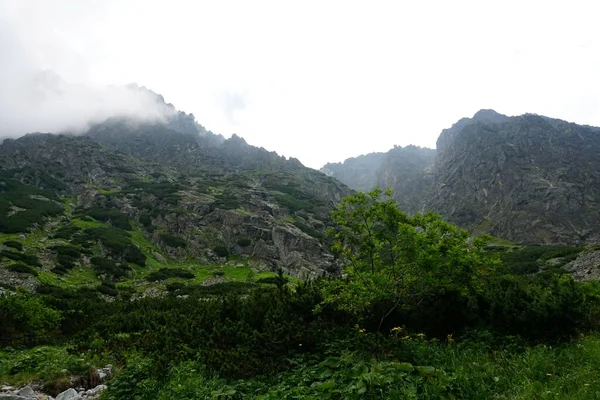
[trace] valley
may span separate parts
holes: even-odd
[[[600,359],[600,305],[597,176],[598,129],[537,116],[506,117],[487,109],[441,133],[436,150],[407,146],[327,165],[319,171],[245,142],[239,135],[226,139],[198,125],[193,116],[173,109],[169,121],[149,124],[114,118],[92,126],[86,133],[33,133],[0,143],[0,385],[0,399],[180,399],[387,398],[408,399],[541,398],[596,399]]]

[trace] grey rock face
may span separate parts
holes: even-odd
[[[518,242],[543,243],[578,243],[597,239],[599,225],[600,194],[600,129],[582,126],[535,115],[526,115],[518,117],[500,117],[490,120],[473,119],[443,132],[439,139],[434,171],[434,184],[424,208],[434,209],[450,221],[478,233],[487,233]]]
[[[36,399],[37,398],[36,394],[32,388],[28,386],[26,386],[18,391],[17,394],[17,395],[28,398],[32,399]]]
[[[214,247],[224,246],[231,255],[250,259],[268,269],[284,268],[290,275],[313,275],[322,272],[329,254],[320,237],[331,209],[352,190],[339,182],[292,159],[288,160],[264,149],[251,146],[237,136],[227,140],[216,140],[211,133],[183,129],[175,130],[163,125],[131,125],[120,120],[95,126],[87,135],[80,137],[45,134],[31,134],[16,140],[7,140],[0,147],[0,168],[15,172],[14,180],[44,188],[48,176],[62,185],[59,193],[73,197],[73,207],[81,211],[97,208],[117,210],[131,221],[145,221],[144,234],[160,251],[153,251],[146,255],[165,265],[167,257],[178,260],[192,258],[203,264],[225,262],[214,254]],[[163,239],[165,233],[185,241],[185,245],[171,245]],[[286,232],[285,245],[275,244],[277,228]],[[25,279],[11,274],[10,278],[20,287],[26,284]],[[157,190],[147,190],[148,183]],[[174,189],[162,190],[160,185]]]
[[[437,151],[407,147],[391,150],[378,167],[362,175],[376,174],[377,178],[367,190],[375,186],[394,189],[394,196],[404,210],[408,212],[433,210],[452,222],[477,234],[486,233],[520,243],[583,243],[598,240],[600,233],[600,129],[530,114],[510,118],[491,110],[481,110],[472,118],[464,118],[440,134],[437,143]],[[338,177],[352,187],[353,179],[331,169],[333,177]]]
[[[56,400],[79,400],[82,398],[75,389],[71,388],[70,388],[65,391],[59,394],[56,398]]]
[[[575,260],[565,265],[564,269],[572,274],[575,280],[581,281],[592,280],[600,280],[600,251],[595,251],[581,254]]]

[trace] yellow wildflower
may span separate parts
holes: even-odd
[[[364,328],[360,328],[359,331],[361,333],[365,333],[366,331],[366,329]]]
[[[591,385],[589,383],[585,383],[584,386],[587,387]]]
[[[393,329],[392,327],[392,332],[400,332],[404,329],[401,327],[394,327]]]

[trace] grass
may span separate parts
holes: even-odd
[[[93,287],[99,284],[102,281],[96,276],[96,272],[90,267],[84,266],[86,267],[76,267],[68,271],[68,274],[62,276],[46,271],[40,272],[37,279],[42,283],[61,287],[66,289],[67,288],[76,289],[80,287]]]
[[[82,229],[102,227],[106,227],[108,225],[106,224],[98,221],[90,217],[89,216],[89,220],[84,220],[79,218],[75,218],[71,220],[72,225],[73,225]]]
[[[546,345],[528,346],[515,342],[493,347],[485,341],[441,342],[427,339],[419,335],[405,335],[401,331],[395,339],[394,355],[374,357],[365,352],[347,350],[349,343],[342,341],[333,344],[324,355],[299,355],[289,360],[290,368],[270,377],[256,377],[244,380],[228,381],[221,379],[198,362],[186,362],[173,366],[163,381],[147,380],[146,384],[153,389],[138,398],[171,399],[219,398],[268,400],[283,399],[371,399],[490,399],[523,400],[554,399],[592,400],[600,398],[600,337],[596,334],[585,336],[571,342],[554,346]],[[118,398],[118,390],[135,384],[142,362],[136,361],[133,368],[118,376],[106,393],[109,400]],[[357,339],[368,344],[374,337],[368,334],[358,334]]]
[[[12,350],[8,349],[0,350],[0,383],[5,384],[19,386],[35,381],[43,381],[46,383],[62,379],[66,379],[69,375],[76,374],[86,374],[95,363],[92,359],[83,354],[75,355],[68,352],[66,347],[58,346],[41,346],[25,350]]]

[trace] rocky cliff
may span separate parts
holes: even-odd
[[[525,243],[579,243],[599,240],[600,222],[600,129],[531,114],[509,118],[492,110],[481,110],[471,118],[464,118],[441,133],[437,142],[437,150],[395,149],[388,152],[387,161],[378,166],[375,172],[360,172],[364,175],[375,174],[372,185],[362,185],[365,189],[377,185],[395,189],[395,197],[407,211],[433,210],[442,214],[447,220],[478,233],[489,233],[502,238]],[[352,186],[352,178],[334,172],[330,175]]]
[[[3,282],[15,286],[35,286],[36,276],[43,276],[45,282],[62,282],[76,271],[81,275],[86,268],[97,272],[98,280],[117,282],[135,272],[141,278],[161,268],[193,269],[199,266],[230,265],[253,269],[258,272],[282,269],[289,275],[305,278],[321,274],[335,265],[322,236],[330,211],[351,190],[336,180],[302,165],[298,160],[281,157],[275,153],[251,146],[238,136],[227,139],[205,130],[187,113],[176,113],[165,123],[146,124],[124,120],[110,120],[94,126],[84,135],[54,134],[30,134],[18,139],[6,139],[0,146],[0,272]],[[208,273],[221,274],[213,268]]]

